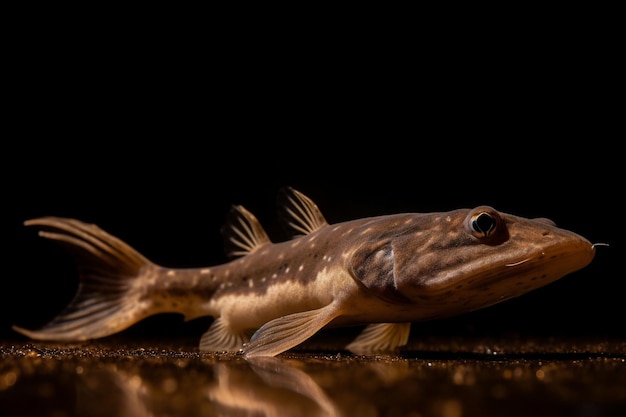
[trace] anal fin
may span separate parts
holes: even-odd
[[[331,304],[323,308],[292,314],[275,319],[268,322],[255,332],[248,344],[244,345],[243,351],[245,358],[250,358],[264,356],[275,356],[303,342],[312,336],[340,314],[335,305]]]
[[[392,351],[398,347],[403,346],[407,344],[410,332],[410,323],[377,323],[368,325],[357,337],[357,338],[346,347],[350,352],[361,355],[366,355],[378,352]]]
[[[200,341],[199,350],[202,352],[239,352],[244,344],[248,339],[247,335],[243,332],[236,332],[229,328],[223,319],[217,318],[206,332],[202,336]]]

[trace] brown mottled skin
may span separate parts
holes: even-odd
[[[327,325],[339,326],[371,324],[347,349],[364,354],[395,348],[406,343],[410,322],[446,317],[482,308],[520,295],[550,283],[587,265],[594,257],[594,248],[587,240],[544,219],[527,219],[499,212],[488,206],[437,213],[408,213],[367,218],[328,225],[313,202],[297,191],[287,188],[283,216],[290,227],[303,234],[285,242],[271,243],[254,217],[242,207],[235,207],[224,234],[232,254],[239,257],[223,265],[192,269],[173,269],[156,265],[122,242],[96,227],[72,219],[42,218],[26,222],[53,232],[41,232],[43,236],[66,243],[76,253],[83,283],[73,302],[53,321],[38,331],[14,328],[33,339],[72,341],[102,337],[119,331],[150,315],[162,312],[179,312],[188,319],[209,315],[216,319],[201,341],[199,349],[209,351],[242,351],[247,357],[276,355],[297,345]]]

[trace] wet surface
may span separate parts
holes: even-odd
[[[16,340],[0,342],[0,415],[5,416],[307,416],[435,416],[456,417],[479,416],[563,416],[586,417],[626,415],[626,340],[579,340],[548,338],[521,339],[513,337],[505,339],[432,337],[411,344],[397,354],[361,357],[333,349],[319,340],[276,357],[247,361],[237,355],[198,353],[194,340],[184,340],[177,344],[132,340],[116,337],[96,342],[63,345]]]

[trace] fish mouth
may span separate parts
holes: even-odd
[[[492,274],[487,273],[484,279],[476,279],[477,287],[505,286],[518,287],[525,290],[522,293],[548,284],[585,267],[591,262],[595,255],[595,246],[582,237],[578,239],[554,244],[543,248],[535,252],[502,264],[502,266],[494,269]]]
[[[487,307],[520,296],[549,284],[588,265],[595,255],[595,247],[589,242],[582,238],[574,241],[560,242],[532,251],[513,259],[502,259],[500,263],[487,262],[477,267],[471,275],[429,286],[428,291],[416,296],[424,310],[421,319],[430,319],[450,316]]]
[[[420,299],[420,303],[429,302],[439,303],[451,298],[504,299],[515,297],[537,288],[544,286],[584,267],[591,262],[595,254],[595,246],[581,236],[568,234],[559,236],[552,241],[534,242],[530,241],[526,243],[524,252],[509,257],[497,248],[476,257],[469,262],[454,264],[423,279],[414,281],[415,285],[402,288],[403,294],[409,298]]]

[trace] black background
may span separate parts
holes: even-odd
[[[624,337],[623,274],[616,261],[623,257],[623,217],[618,200],[624,191],[619,140],[623,138],[623,115],[615,98],[620,97],[615,57],[608,47],[585,35],[567,40],[510,38],[506,41],[449,39],[436,46],[424,40],[399,44],[367,38],[344,43],[307,37],[291,44],[278,34],[266,38],[216,39],[197,27],[113,36],[111,31],[85,36],[58,28],[44,36],[39,32],[13,51],[2,169],[3,278],[0,295],[0,336],[19,339],[9,325],[36,326],[46,322],[73,297],[78,279],[70,255],[21,224],[26,219],[48,215],[72,217],[96,224],[127,242],[156,263],[172,267],[205,266],[226,262],[219,231],[231,204],[243,204],[258,217],[274,240],[285,239],[274,215],[277,188],[290,185],[314,199],[330,223],[366,216],[402,212],[442,211],[485,204],[506,212],[527,217],[547,217],[595,242],[606,242],[590,266],[544,288],[514,300],[456,318],[421,324],[414,333],[502,333],[612,337]],[[127,332],[165,338],[204,332],[207,322],[184,323],[177,315],[161,315],[144,321]]]

